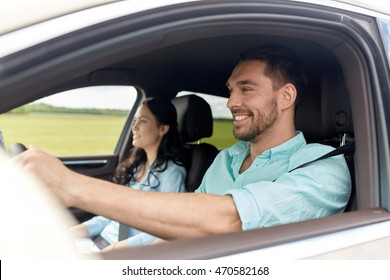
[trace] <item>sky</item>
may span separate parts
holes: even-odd
[[[119,109],[127,110],[134,104],[136,97],[136,91],[133,87],[119,86],[102,86],[98,87],[91,87],[67,91],[37,100],[37,103],[44,103],[59,107],[80,108],[96,108]]]
[[[75,108],[96,108],[119,109],[128,110],[133,106],[137,94],[135,88],[126,86],[101,86],[97,87],[91,87],[67,91],[40,99],[34,103],[45,103],[53,106]],[[203,94],[198,94],[206,100],[211,106],[214,118],[231,118],[231,114],[226,106],[227,98],[215,97]],[[193,94],[190,92],[183,92],[178,95]]]

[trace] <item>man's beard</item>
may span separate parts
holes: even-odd
[[[273,126],[276,121],[278,117],[277,103],[274,97],[269,104],[265,107],[263,111],[259,112],[258,118],[258,122],[251,126],[245,129],[245,131],[238,132],[235,128],[234,133],[235,137],[239,140],[248,141],[253,141],[266,130]]]

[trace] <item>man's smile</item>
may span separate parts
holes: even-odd
[[[233,111],[233,123],[237,125],[243,124],[244,123],[250,119],[252,115],[248,113],[236,112],[235,114]]]

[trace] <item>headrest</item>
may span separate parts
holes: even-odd
[[[193,142],[205,137],[211,137],[213,130],[213,121],[211,109],[209,104],[202,98],[196,95],[185,95],[173,99],[172,102],[176,109],[178,117],[178,122],[179,134],[183,142]]]
[[[303,132],[308,142],[316,142],[320,140],[329,139],[346,133],[353,134],[352,115],[349,100],[348,92],[344,82],[342,73],[340,69],[336,67],[328,65],[319,65],[307,68],[308,81],[308,85],[299,100],[295,117],[296,129]]]

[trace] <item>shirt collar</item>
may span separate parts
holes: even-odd
[[[262,155],[258,155],[261,156],[276,159],[280,157],[287,157],[285,156],[293,154],[304,145],[307,143],[302,132],[297,131],[296,136],[285,142],[268,150],[264,151]],[[239,155],[243,153],[248,154],[250,147],[250,142],[246,141],[239,141],[230,148],[229,149],[229,154],[234,157]]]

